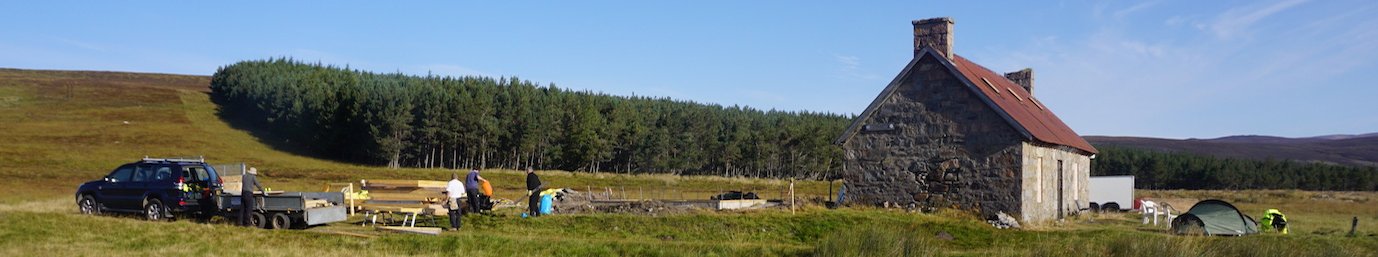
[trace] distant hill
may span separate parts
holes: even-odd
[[[1211,139],[1170,139],[1139,137],[1089,136],[1083,137],[1097,147],[1108,146],[1139,148],[1151,150],[1201,154],[1227,158],[1293,160],[1355,166],[1378,166],[1378,133],[1370,133],[1355,135],[1332,135],[1298,138],[1252,135],[1230,136]]]

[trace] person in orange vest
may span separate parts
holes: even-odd
[[[480,191],[481,195],[476,199],[479,199],[480,210],[483,211],[492,210],[492,201],[491,201],[493,194],[491,183],[487,180],[481,177],[479,180],[480,187]]]

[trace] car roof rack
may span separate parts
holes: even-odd
[[[198,162],[205,163],[204,156],[188,157],[181,157],[159,158],[152,158],[148,156],[144,156],[142,161],[147,162]]]

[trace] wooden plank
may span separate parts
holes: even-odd
[[[414,227],[392,226],[379,226],[376,230],[404,233],[408,233],[428,235],[439,235],[442,230],[441,228],[429,227]]]
[[[234,194],[238,194],[242,189],[242,176],[238,175],[234,175],[232,176],[221,176],[222,182],[222,191],[227,192],[234,192]]]
[[[348,232],[343,231],[323,230],[316,230],[305,230],[308,231],[329,234],[333,234],[349,236],[357,237],[362,238],[374,238],[377,236]]]
[[[376,188],[368,191],[370,194],[377,193],[383,193],[406,194],[440,194],[446,190],[442,188]]]
[[[421,181],[418,181],[418,186],[424,188],[440,188],[442,189],[447,187],[448,185],[448,181],[423,180],[419,180]]]
[[[412,202],[394,201],[375,201],[371,200],[364,203],[363,205],[370,206],[389,206],[412,207],[423,207],[432,204],[428,202],[410,201]]]
[[[402,196],[380,195],[375,196],[370,196],[370,200],[385,201],[404,201],[427,202],[439,202],[443,201],[444,197],[420,197]]]
[[[446,187],[447,182],[443,181],[423,180],[367,180],[368,182],[366,188],[438,188],[442,189]]]
[[[366,187],[418,187],[416,180],[367,180]]]
[[[427,210],[427,208],[421,207],[412,207],[390,206],[365,205],[360,207],[364,210],[380,212],[405,213],[425,213]]]
[[[719,210],[752,209],[759,208],[766,205],[767,200],[759,199],[751,199],[747,200],[721,200],[717,202],[716,208]]]
[[[370,192],[368,197],[372,200],[393,201],[419,201],[434,202],[442,200],[447,196],[445,194],[432,192],[416,193],[386,193],[388,192],[378,193]]]
[[[332,206],[332,205],[329,201],[322,199],[313,199],[309,200],[305,200],[303,205],[307,208],[325,207]]]

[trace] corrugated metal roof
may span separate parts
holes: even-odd
[[[1014,128],[1029,139],[1051,144],[1067,146],[1094,154],[1099,152],[1063,122],[1045,105],[1023,88],[1003,76],[958,55],[954,55],[955,60],[949,60],[929,47],[924,47],[909,63],[853,122],[833,143],[842,145],[861,129],[861,122],[869,118],[884,101],[900,87],[904,78],[911,75],[913,67],[925,56],[935,58],[952,72],[961,74],[960,78],[972,90],[980,93],[983,102],[991,106]]]
[[[973,88],[982,93],[995,104],[998,109],[1002,110],[1021,127],[1037,140],[1047,143],[1067,146],[1085,151],[1094,154],[1099,152],[1062,121],[1046,106],[1041,104],[1028,92],[1017,84],[1007,79],[1002,75],[992,71],[961,56],[954,54],[953,64],[962,75],[971,83],[978,83],[987,85],[973,85]]]

